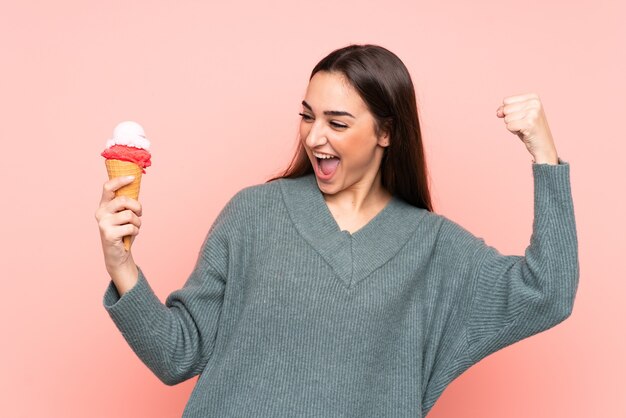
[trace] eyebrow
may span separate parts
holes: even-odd
[[[356,119],[353,115],[348,112],[344,111],[332,110],[328,110],[323,112],[324,115],[339,116],[348,116],[353,118]],[[303,99],[302,104],[302,105],[311,111],[313,111],[312,107],[304,100]]]

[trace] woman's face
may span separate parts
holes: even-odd
[[[332,73],[320,71],[310,80],[302,106],[302,119],[300,125],[300,138],[314,169],[318,185],[323,193],[332,194],[350,188],[370,188],[377,177],[383,155],[384,148],[388,145],[389,138],[385,132],[378,138],[375,131],[375,119],[359,95],[341,73]],[[321,159],[325,156],[333,156],[329,159]]]

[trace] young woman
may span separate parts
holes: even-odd
[[[122,243],[122,236],[139,234],[141,208],[138,202],[113,195],[128,179],[107,180],[97,214],[107,270],[112,279],[104,297],[104,306],[136,354],[166,384],[173,385],[200,374],[183,416],[187,417],[261,417],[330,416],[359,417],[425,416],[448,384],[488,354],[556,325],[570,315],[578,283],[577,240],[569,177],[569,165],[558,157],[538,95],[530,94],[507,97],[496,112],[510,131],[518,135],[533,157],[534,211],[533,234],[524,256],[503,255],[456,223],[432,212],[413,84],[403,63],[392,52],[375,45],[353,45],[331,52],[313,70],[302,105],[299,148],[287,170],[278,178],[240,190],[226,205],[207,234],[195,268],[182,289],[172,292],[162,304]]]

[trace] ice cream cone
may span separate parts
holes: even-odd
[[[142,171],[142,170],[137,164],[130,162],[112,159],[106,159],[105,162],[109,178],[110,179],[123,176],[134,176],[133,182],[118,189],[115,194],[117,196],[126,196],[137,200],[139,195]],[[131,236],[125,236],[123,239],[125,249],[130,251],[131,241]]]

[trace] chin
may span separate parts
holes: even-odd
[[[335,185],[330,184],[320,181],[316,176],[317,185],[321,192],[328,195],[332,195],[338,192],[339,191],[337,186]]]

